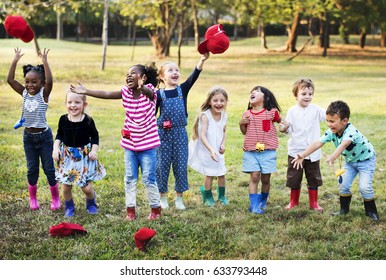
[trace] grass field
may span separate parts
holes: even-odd
[[[22,65],[40,63],[32,43],[25,44],[18,40],[0,40],[0,215],[0,259],[7,260],[181,260],[232,260],[386,260],[386,141],[386,126],[384,122],[386,106],[386,50],[375,47],[367,47],[361,51],[356,45],[342,46],[337,39],[325,59],[321,55],[321,50],[311,46],[289,63],[289,54],[261,49],[259,40],[253,39],[231,42],[231,48],[224,54],[211,56],[204,66],[204,70],[191,91],[188,102],[189,122],[187,129],[190,133],[194,118],[210,86],[223,85],[229,93],[226,153],[228,207],[205,208],[201,203],[199,189],[204,177],[189,169],[190,190],[184,194],[187,211],[179,212],[174,209],[173,177],[170,177],[169,210],[164,211],[161,220],[151,222],[146,219],[149,211],[143,185],[138,185],[138,219],[131,223],[125,222],[123,149],[119,145],[120,131],[125,116],[120,100],[101,100],[90,98],[87,111],[95,120],[100,136],[99,158],[107,170],[109,176],[95,184],[99,199],[100,212],[96,217],[86,214],[84,196],[79,189],[74,188],[74,198],[77,209],[77,215],[71,220],[63,218],[64,211],[53,212],[49,210],[50,196],[42,169],[39,184],[38,196],[41,209],[32,213],[29,209],[26,182],[26,165],[22,142],[22,129],[14,130],[13,125],[20,118],[21,99],[6,82],[9,67],[14,55],[13,47],[21,47],[25,54],[18,65],[16,78],[22,82]],[[309,211],[306,187],[302,188],[300,207],[291,211],[283,210],[289,200],[289,191],[285,186],[287,137],[279,134],[278,171],[272,175],[270,197],[266,215],[254,215],[248,212],[248,175],[241,172],[241,165],[243,137],[238,128],[238,122],[247,105],[250,91],[255,85],[263,85],[272,90],[281,105],[283,118],[296,101],[291,93],[292,84],[298,77],[310,77],[316,84],[314,103],[326,108],[331,101],[340,99],[348,102],[352,112],[351,122],[373,143],[377,152],[377,168],[373,182],[380,221],[375,223],[364,215],[363,203],[359,194],[356,180],[352,189],[353,197],[349,214],[343,217],[333,217],[329,214],[339,209],[337,182],[330,167],[325,162],[321,164],[324,183],[319,192],[319,203],[326,211],[322,214]],[[63,102],[68,85],[80,81],[89,89],[119,90],[124,83],[126,70],[133,64],[155,61],[159,65],[162,61],[155,58],[151,46],[132,47],[121,45],[108,46],[106,70],[101,72],[102,47],[98,45],[41,39],[39,43],[41,48],[51,48],[48,58],[54,77],[54,87],[47,116],[50,127],[55,133],[60,115],[67,113]],[[49,227],[63,221],[69,221],[83,225],[89,235],[59,239],[49,237]],[[182,48],[181,83],[190,74],[199,59],[197,51],[190,45]],[[132,235],[142,227],[150,227],[158,231],[145,252],[137,251]],[[268,38],[268,46],[273,49],[283,45],[285,38]],[[177,61],[176,48],[172,47],[170,60]],[[333,152],[333,144],[328,144],[322,149],[327,153]],[[134,50],[134,61],[130,60]]]

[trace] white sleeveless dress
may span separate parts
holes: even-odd
[[[221,176],[225,175],[226,171],[224,154],[219,154],[218,161],[214,161],[210,156],[210,152],[203,144],[200,139],[194,141],[190,139],[189,146],[189,156],[188,163],[191,168],[206,176]],[[215,150],[219,151],[221,143],[224,137],[224,128],[226,124],[228,116],[225,112],[221,112],[221,119],[218,121],[214,120],[209,109],[201,113],[206,115],[208,119],[208,128],[206,137],[207,137],[209,143]],[[198,133],[202,125],[201,120],[199,120],[198,129]]]

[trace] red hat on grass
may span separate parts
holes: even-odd
[[[223,25],[221,24],[217,24],[208,28],[205,34],[205,40],[199,44],[198,49],[199,53],[202,54],[209,52],[213,53],[214,54],[219,54],[225,52],[229,47],[229,43],[230,45],[229,39],[223,29]]]
[[[148,243],[156,233],[156,231],[150,228],[142,228],[136,232],[134,236],[136,246],[139,250],[143,251],[146,247]]]
[[[34,33],[23,17],[15,15],[16,16],[7,16],[4,22],[4,26],[6,31],[9,35],[14,37],[19,38],[26,43],[31,41],[34,37]]]
[[[82,226],[77,224],[63,222],[55,226],[51,226],[49,230],[50,234],[50,236],[54,237],[55,236],[61,237],[66,236],[78,234],[86,234],[87,232]]]

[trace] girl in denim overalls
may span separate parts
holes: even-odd
[[[186,210],[182,200],[182,195],[184,191],[188,190],[187,166],[188,158],[188,137],[186,129],[187,121],[187,98],[189,91],[197,79],[203,68],[203,64],[209,57],[209,52],[201,55],[200,60],[190,76],[185,82],[179,85],[180,72],[178,66],[172,62],[167,62],[161,65],[159,72],[159,79],[165,84],[165,88],[160,89],[157,93],[157,97],[156,112],[161,111],[157,120],[158,132],[160,137],[161,143],[157,150],[157,182],[161,197],[161,206],[163,210],[169,208],[166,196],[168,189],[168,181],[171,165],[175,179],[175,190],[177,194],[175,206],[180,210]]]

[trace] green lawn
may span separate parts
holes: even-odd
[[[365,52],[352,45],[346,54],[341,45],[333,44],[328,57],[322,58],[320,49],[312,47],[288,63],[289,54],[263,51],[257,38],[233,42],[225,54],[211,56],[204,66],[204,70],[191,91],[188,103],[189,123],[187,128],[190,134],[192,123],[209,88],[215,85],[223,85],[229,93],[226,153],[228,207],[205,208],[201,203],[199,189],[204,177],[193,170],[189,170],[190,190],[185,193],[186,212],[174,211],[173,178],[170,178],[169,202],[171,206],[158,221],[151,222],[146,219],[149,212],[143,184],[138,184],[138,219],[131,223],[125,222],[123,149],[119,145],[120,131],[125,116],[120,100],[101,100],[90,98],[87,112],[94,118],[100,134],[100,147],[99,158],[109,174],[104,180],[94,183],[99,197],[100,214],[93,216],[86,214],[84,196],[79,189],[74,188],[74,198],[77,209],[77,215],[71,220],[63,218],[64,209],[53,213],[49,210],[50,196],[42,169],[39,184],[38,198],[42,209],[31,213],[29,209],[26,182],[26,165],[22,142],[22,129],[14,130],[13,125],[20,117],[21,99],[6,82],[7,73],[14,54],[13,48],[19,46],[25,53],[17,67],[17,80],[22,81],[21,65],[40,63],[32,43],[26,44],[17,39],[0,40],[0,210],[1,216],[0,239],[0,259],[7,260],[77,259],[84,260],[171,260],[178,259],[205,260],[238,259],[257,260],[320,260],[386,260],[386,181],[385,177],[386,163],[386,126],[384,122],[386,107],[386,51],[376,47],[366,47]],[[300,77],[310,77],[316,84],[314,103],[326,108],[331,101],[340,99],[348,102],[352,112],[351,122],[373,143],[377,152],[377,168],[373,182],[380,219],[376,224],[364,215],[364,208],[355,180],[350,214],[343,217],[333,217],[329,214],[339,209],[337,180],[325,162],[321,163],[324,184],[319,193],[319,203],[326,210],[322,215],[308,210],[308,196],[305,186],[302,190],[300,207],[291,211],[283,210],[289,200],[289,191],[285,186],[287,139],[285,135],[279,135],[278,172],[272,175],[270,199],[265,216],[248,213],[248,175],[241,172],[241,165],[243,137],[238,128],[238,123],[242,113],[247,107],[250,90],[257,85],[262,85],[272,90],[281,105],[283,118],[295,101],[291,91],[293,82]],[[106,71],[100,71],[102,47],[98,45],[41,39],[39,43],[41,48],[51,48],[48,58],[54,77],[54,87],[47,116],[50,127],[55,133],[60,115],[67,113],[63,102],[68,85],[80,81],[90,89],[119,90],[124,83],[126,72],[131,65],[153,61],[159,65],[162,61],[155,58],[151,46],[136,46],[132,62],[133,47],[121,45],[108,46],[107,52]],[[49,237],[48,228],[63,221],[69,221],[83,225],[89,232],[88,236],[58,239]],[[199,53],[190,45],[182,48],[181,83],[190,74],[199,59]],[[141,227],[150,227],[158,231],[145,252],[137,251],[132,235]],[[285,38],[268,38],[268,45],[276,48],[284,44]],[[170,60],[177,61],[177,49],[172,47]],[[322,148],[327,153],[333,152],[333,143]]]

